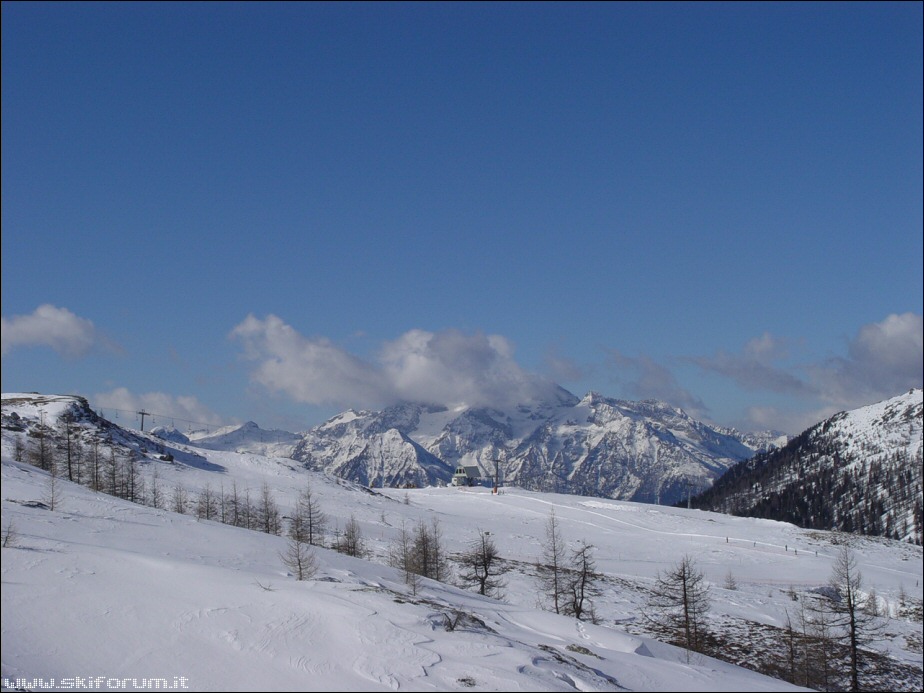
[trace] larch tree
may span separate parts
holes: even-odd
[[[323,545],[323,537],[327,521],[327,517],[313,493],[310,485],[306,484],[298,496],[293,513],[290,533],[300,541],[312,545]]]
[[[309,579],[315,575],[318,569],[318,560],[309,542],[305,516],[306,510],[303,504],[297,501],[291,518],[288,535],[289,539],[286,551],[279,554],[284,564],[291,570],[299,581]]]
[[[479,530],[478,535],[470,544],[469,549],[459,556],[461,567],[459,578],[464,584],[477,586],[479,594],[503,599],[503,589],[507,586],[502,576],[508,569],[504,566],[495,543],[489,532]]]
[[[596,623],[596,618],[593,605],[593,597],[598,596],[600,592],[598,583],[601,576],[597,571],[593,555],[593,546],[582,541],[572,552],[571,564],[566,574],[566,598],[562,611],[580,620],[589,620]]]
[[[352,514],[342,533],[339,533],[335,540],[334,548],[341,553],[354,557],[363,558],[367,553],[360,525]]]
[[[400,533],[389,549],[389,564],[403,572],[405,582],[411,589],[415,596],[420,586],[421,577],[417,570],[415,563],[414,551],[413,547],[414,543],[412,533],[408,528],[406,522],[402,521]]]
[[[681,644],[689,651],[703,651],[705,647],[705,616],[710,606],[710,591],[703,572],[697,568],[691,556],[685,554],[679,562],[664,574],[659,574],[649,600],[649,606],[652,611],[651,619],[670,630]]]
[[[849,666],[850,691],[860,691],[860,664],[865,646],[874,641],[881,635],[882,623],[875,610],[869,607],[869,593],[864,593],[862,578],[855,555],[848,546],[844,545],[838,554],[833,565],[829,583],[831,588],[835,591],[837,598],[828,598],[823,605],[830,616],[830,625],[840,633],[839,640],[846,645],[849,655]]]
[[[567,566],[566,547],[562,537],[554,510],[552,508],[546,521],[545,528],[545,540],[541,557],[536,566],[539,581],[540,591],[550,605],[553,612],[560,613],[566,596],[566,584],[565,573]]]
[[[260,531],[270,534],[277,535],[281,534],[281,523],[279,510],[268,484],[264,482],[261,487],[260,496],[256,511]]]

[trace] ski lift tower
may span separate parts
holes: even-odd
[[[493,494],[498,494],[499,490],[499,461],[497,458],[493,458],[495,465],[495,472],[494,479]]]

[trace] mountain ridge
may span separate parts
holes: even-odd
[[[501,472],[505,481],[530,490],[548,491],[668,504],[710,485],[727,468],[764,448],[753,445],[758,439],[765,448],[780,436],[776,433],[752,434],[747,439],[732,429],[720,429],[695,420],[684,411],[657,400],[632,401],[609,398],[593,391],[581,399],[562,390],[556,400],[521,404],[506,410],[493,407],[445,407],[405,402],[378,411],[348,410],[307,431],[290,456],[314,470],[322,470],[370,485],[408,485],[447,483],[457,465],[478,467],[485,478]],[[388,464],[388,458],[368,453],[386,447],[380,438],[393,430],[418,447],[416,466],[405,449],[399,457],[400,469]]]
[[[894,538],[920,545],[922,540],[922,422],[924,418],[924,393],[917,387],[904,394],[853,410],[841,412],[807,429],[779,449],[759,454],[733,467],[709,489],[691,500],[692,507],[740,515],[788,521],[806,528],[833,529]]]

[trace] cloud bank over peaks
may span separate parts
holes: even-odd
[[[838,405],[856,405],[866,403],[871,398],[887,398],[914,387],[924,387],[924,317],[910,312],[902,314],[891,314],[881,321],[863,326],[849,343],[846,358],[834,358],[811,370],[811,376],[826,400]]]
[[[815,402],[816,406],[811,411],[784,412],[770,406],[753,406],[748,411],[748,419],[754,426],[799,431],[838,412],[871,404],[924,385],[924,320],[920,314],[908,313],[887,315],[882,321],[861,326],[854,337],[846,341],[846,356],[839,356],[787,368],[788,350],[784,341],[766,333],[748,342],[740,353],[718,352],[712,356],[693,357],[686,359],[705,371],[729,378],[745,391],[777,393]]]
[[[96,345],[104,342],[92,321],[78,316],[67,309],[43,303],[32,314],[0,318],[2,339],[2,356],[8,355],[13,349],[22,347],[45,346],[50,347],[61,355],[70,358],[75,358],[85,355]]]
[[[298,402],[316,405],[379,407],[403,401],[422,402],[446,406],[504,406],[552,398],[559,390],[557,385],[520,367],[513,358],[513,345],[502,336],[447,330],[436,332],[414,329],[382,345],[373,360],[360,358],[325,338],[307,338],[273,314],[263,319],[250,315],[232,330],[229,337],[242,343],[244,358],[254,363],[250,379],[272,392],[283,394]]]

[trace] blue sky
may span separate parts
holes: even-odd
[[[922,188],[922,24],[922,3],[718,4],[390,3],[2,3],[2,390],[80,393],[105,412],[139,410],[214,424],[249,420],[299,431],[346,407],[377,407],[403,399],[472,405],[540,396],[553,381],[581,396],[591,389],[613,397],[663,399],[715,423],[795,432],[835,411],[870,403],[922,385]]]

